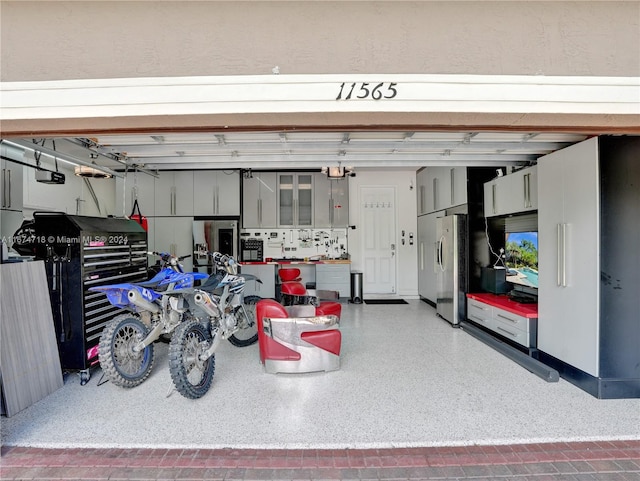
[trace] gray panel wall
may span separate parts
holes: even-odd
[[[600,138],[601,198],[601,281],[600,285],[601,305],[600,335],[601,349],[601,377],[636,379],[640,385],[640,257],[639,253],[640,239],[640,137],[605,137]]]

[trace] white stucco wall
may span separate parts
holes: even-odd
[[[27,1],[1,1],[1,46],[0,78],[5,81],[59,79],[270,74],[276,65],[282,74],[365,73],[495,74],[614,76],[638,76],[640,71],[640,3],[636,1],[325,1]]]

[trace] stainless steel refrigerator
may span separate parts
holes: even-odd
[[[232,256],[234,259],[239,260],[238,253],[238,234],[239,218],[212,218],[208,219],[196,218],[193,223],[193,238],[194,254],[193,261],[194,271],[212,273],[213,267],[210,257],[206,255],[206,251],[213,252],[218,252]]]
[[[438,315],[457,327],[466,316],[466,300],[468,261],[467,248],[467,216],[462,214],[457,214],[437,218],[436,266],[437,274],[437,293],[436,302]]]

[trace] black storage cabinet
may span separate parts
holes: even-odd
[[[106,218],[35,212],[33,226],[35,257],[45,261],[54,323],[62,368],[66,370],[80,370],[83,384],[88,380],[89,367],[97,362],[97,346],[102,331],[107,321],[124,312],[109,303],[104,293],[90,292],[88,288],[102,285],[145,281],[147,277],[147,233],[137,222],[122,218]]]

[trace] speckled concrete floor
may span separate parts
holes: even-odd
[[[63,388],[11,418],[2,417],[2,444],[41,447],[61,447],[302,448],[372,448],[569,441],[640,439],[640,400],[598,400],[563,380],[549,384],[461,330],[436,317],[433,307],[414,299],[407,305],[343,305],[342,322],[343,350],[341,370],[335,372],[291,375],[267,375],[258,361],[258,345],[242,349],[223,343],[216,357],[216,373],[211,391],[199,401],[188,400],[175,392],[169,395],[172,386],[167,363],[167,345],[158,343],[153,375],[141,386],[126,391],[108,382],[99,386],[101,371],[97,368],[88,384],[80,387],[78,375],[67,375]]]

